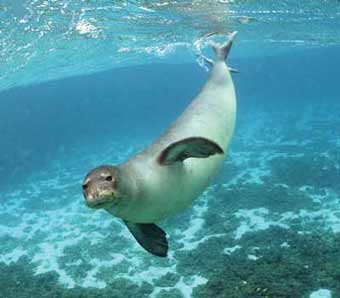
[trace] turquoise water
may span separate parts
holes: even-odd
[[[0,203],[0,297],[131,297],[172,298],[221,297],[263,298],[267,297],[340,298],[340,101],[338,87],[340,72],[340,10],[339,1],[227,1],[185,1],[168,3],[163,1],[7,1],[0,1]],[[207,78],[207,72],[197,61],[195,42],[208,32],[239,30],[228,64],[241,71],[233,76],[238,100],[237,124],[229,154],[219,175],[187,211],[158,224],[168,233],[169,257],[165,259],[155,257],[142,250],[121,222],[103,211],[92,211],[85,206],[81,186],[85,174],[97,165],[120,163],[143,149],[169,126],[196,95]],[[203,42],[202,49],[210,54]]]

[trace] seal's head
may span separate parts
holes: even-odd
[[[117,204],[120,196],[119,194],[118,187],[119,182],[118,180],[119,172],[119,168],[114,166],[100,166],[92,170],[85,178],[82,187],[87,206],[94,209],[107,208]]]

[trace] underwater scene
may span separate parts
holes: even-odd
[[[340,2],[336,0],[278,0],[185,0],[181,1],[151,0],[0,0],[0,298],[67,297],[128,298],[340,298]],[[111,195],[99,195],[109,187]]]

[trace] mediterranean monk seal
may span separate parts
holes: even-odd
[[[236,32],[232,32],[226,44],[211,43],[216,55],[215,61],[203,57],[212,67],[207,81],[198,95],[175,122],[150,146],[129,160],[117,166],[105,165],[93,169],[85,178],[83,184],[83,191],[87,206],[94,209],[104,209],[113,215],[123,220],[129,230],[140,245],[149,252],[160,257],[167,257],[168,245],[165,232],[155,224],[165,218],[174,215],[187,207],[203,192],[222,165],[233,134],[236,115],[236,97],[230,69],[225,62],[232,45]]]

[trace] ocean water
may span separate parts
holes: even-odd
[[[0,298],[40,297],[191,298],[340,298],[340,1],[259,1],[141,1],[75,1],[37,0],[17,1],[1,0],[0,8]],[[117,164],[136,154],[155,140],[186,107],[200,90],[208,75],[197,59],[197,41],[211,31],[226,32],[239,31],[227,64],[241,71],[233,75],[238,105],[236,127],[227,158],[220,173],[202,195],[185,212],[158,224],[168,233],[169,253],[168,258],[158,258],[147,253],[138,245],[120,220],[103,211],[92,211],[85,206],[81,186],[86,172],[101,164]],[[202,49],[210,55],[208,48],[202,40]]]

